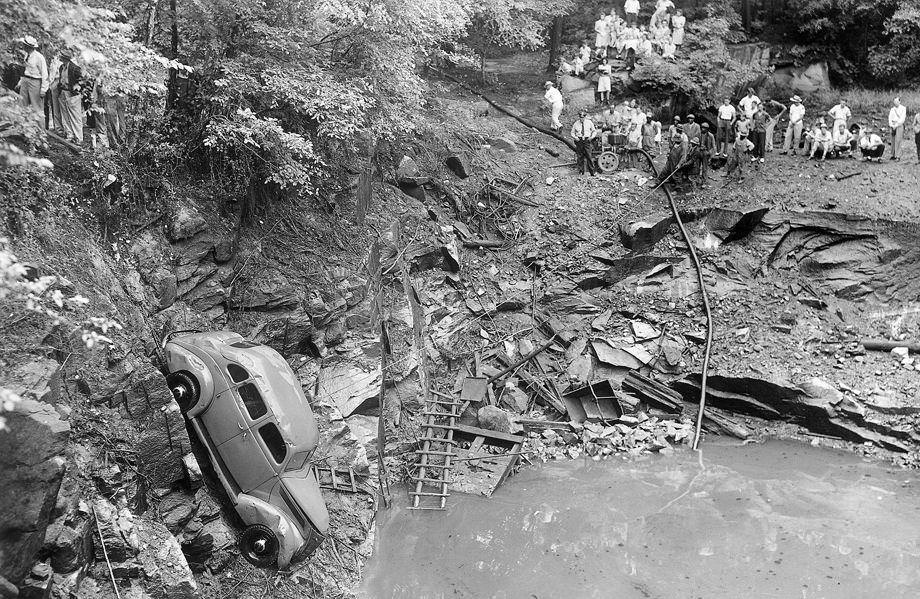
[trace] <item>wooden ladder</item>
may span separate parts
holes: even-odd
[[[418,440],[422,442],[422,448],[416,451],[419,459],[415,465],[416,473],[411,477],[415,482],[415,489],[409,493],[412,498],[412,505],[409,509],[424,510],[444,510],[449,492],[449,472],[452,466],[455,445],[454,434],[460,414],[458,410],[460,403],[439,394],[443,399],[430,399],[422,413],[427,421],[422,426],[423,436]]]

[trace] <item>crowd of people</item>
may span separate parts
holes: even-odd
[[[874,126],[855,121],[846,100],[842,99],[825,113],[817,115],[809,127],[805,127],[806,111],[802,98],[797,95],[791,96],[789,107],[775,100],[763,102],[751,87],[736,105],[727,97],[714,113],[714,126],[692,114],[674,117],[666,130],[654,116],[651,108],[631,99],[605,108],[592,116],[582,109],[570,133],[576,144],[577,166],[580,172],[594,174],[591,149],[610,148],[641,149],[654,156],[666,153],[667,157],[662,173],[667,176],[680,170],[688,171],[693,181],[701,185],[707,182],[711,165],[726,165],[725,177],[730,180],[744,180],[746,164],[763,165],[768,153],[773,151],[777,125],[788,113],[786,127],[782,135],[781,154],[802,154],[810,159],[823,161],[829,157],[852,158],[880,161],[890,144],[890,160],[901,160],[905,128],[913,133],[920,163],[920,110],[907,122],[907,108],[895,97],[888,115],[888,145]],[[554,98],[554,123],[561,125],[558,119],[563,107],[562,96],[551,81],[545,84],[548,98]]]
[[[677,51],[684,42],[686,18],[680,9],[675,9],[673,0],[657,0],[654,11],[648,24],[639,25],[639,13],[641,6],[639,0],[625,0],[622,18],[615,7],[607,13],[602,12],[594,24],[593,47],[590,38],[585,39],[571,63],[563,61],[562,71],[578,76],[584,76],[590,62],[597,61],[599,74],[598,93],[609,93],[610,59],[626,60],[626,69],[631,71],[637,59],[657,55],[667,59],[673,59]]]
[[[120,99],[106,94],[101,77],[87,78],[75,59],[78,53],[66,47],[58,52],[49,65],[35,37],[27,35],[18,41],[22,56],[22,62],[13,78],[12,88],[18,92],[22,106],[30,110],[41,127],[54,132],[62,138],[79,146],[83,146],[87,128],[90,145],[93,150],[110,148],[110,136],[114,145],[123,141],[124,125],[124,111]]]

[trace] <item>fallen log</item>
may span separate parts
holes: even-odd
[[[463,247],[474,248],[480,247],[489,248],[500,248],[506,246],[508,242],[504,240],[498,240],[482,239],[472,238],[474,239],[463,240]]]
[[[892,341],[881,339],[863,339],[860,343],[866,350],[879,351],[890,351],[896,348],[903,347],[907,348],[910,352],[920,353],[920,344],[916,343],[912,343],[905,341]]]
[[[556,340],[556,335],[554,334],[547,342],[508,366],[498,373],[488,379],[488,384],[491,384],[505,375],[524,364],[534,357],[541,353],[551,346]]]
[[[537,124],[530,120],[503,106],[493,99],[481,92],[475,89],[453,76],[434,67],[429,67],[434,71],[460,86],[462,88],[480,97],[499,111],[513,118],[526,126],[556,139],[565,144],[573,151],[575,151],[575,145],[573,141],[566,138],[552,130]]]

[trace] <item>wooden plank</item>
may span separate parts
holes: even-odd
[[[501,441],[506,443],[519,444],[524,442],[524,437],[501,432],[484,429],[467,425],[457,424],[455,430],[458,433],[474,437],[485,437],[487,440],[492,439]]]

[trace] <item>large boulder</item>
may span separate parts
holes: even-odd
[[[34,397],[51,398],[55,396],[58,377],[58,365],[51,360],[37,360],[21,368],[9,370],[13,391],[26,398],[17,403],[14,410],[4,413],[8,429],[0,432],[0,575],[15,584],[21,583],[29,572],[44,541],[46,529],[50,521],[65,470],[65,463],[62,456],[70,436],[70,426],[50,404],[40,401]]]
[[[166,232],[171,241],[180,241],[192,237],[206,228],[206,222],[203,216],[193,207],[189,205],[181,205],[174,213],[171,220],[167,223]]]
[[[78,508],[63,514],[53,521],[46,531],[45,542],[42,552],[50,557],[50,564],[54,572],[66,574],[74,571],[80,568],[88,562],[93,552],[92,542],[95,520],[88,506],[81,501]]]
[[[477,416],[479,426],[484,429],[507,433],[511,433],[511,420],[509,414],[504,410],[495,406],[488,405],[478,409]]]
[[[288,279],[279,273],[266,273],[242,285],[237,284],[228,300],[228,304],[231,308],[267,311],[282,308],[290,308],[295,306],[301,301],[295,289]]]

